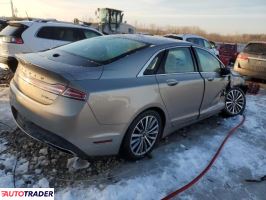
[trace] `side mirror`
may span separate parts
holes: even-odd
[[[210,42],[211,49],[215,49],[216,47],[216,46],[215,42],[211,41]]]
[[[220,76],[226,76],[230,74],[231,72],[232,71],[228,68],[226,67],[222,67],[224,68],[221,68],[220,74],[222,75]]]

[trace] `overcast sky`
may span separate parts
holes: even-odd
[[[133,25],[137,22],[139,24],[147,24],[145,25],[155,24],[159,26],[165,26],[169,25],[176,26],[197,26],[209,32],[213,32],[225,34],[244,33],[262,33],[266,34],[266,0],[104,0],[20,0],[13,0],[14,5],[18,11],[18,16],[26,16],[26,11],[30,17],[56,18],[60,20],[73,21],[74,18],[84,19],[95,18],[95,10],[99,7],[111,7],[125,11],[125,20]],[[0,0],[0,16],[10,16],[11,14],[9,0]]]

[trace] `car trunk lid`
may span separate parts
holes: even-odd
[[[25,54],[17,56],[19,62],[17,70],[14,78],[14,82],[19,90],[24,94],[34,100],[40,103],[47,105],[52,104],[56,100],[58,96],[63,94],[66,90],[72,80],[89,79],[96,79],[100,78],[102,71],[102,66],[93,67],[83,66],[78,66],[72,65],[65,63],[59,62],[49,59],[45,54],[39,53],[37,54]],[[90,64],[94,66],[96,64]]]

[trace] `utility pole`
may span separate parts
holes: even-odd
[[[15,18],[16,17],[14,9],[13,2],[14,1],[10,0],[11,7],[12,17]]]

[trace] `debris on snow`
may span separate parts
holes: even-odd
[[[84,160],[81,159],[77,157],[73,157],[73,158],[68,159],[67,164],[67,168],[70,169],[68,170],[73,172],[81,169],[83,169],[87,168],[91,165],[90,164],[88,161]]]
[[[48,149],[46,148],[42,148],[41,150],[40,148],[39,154],[46,156],[48,153]]]
[[[41,174],[42,173],[42,169],[35,169],[35,174]]]

